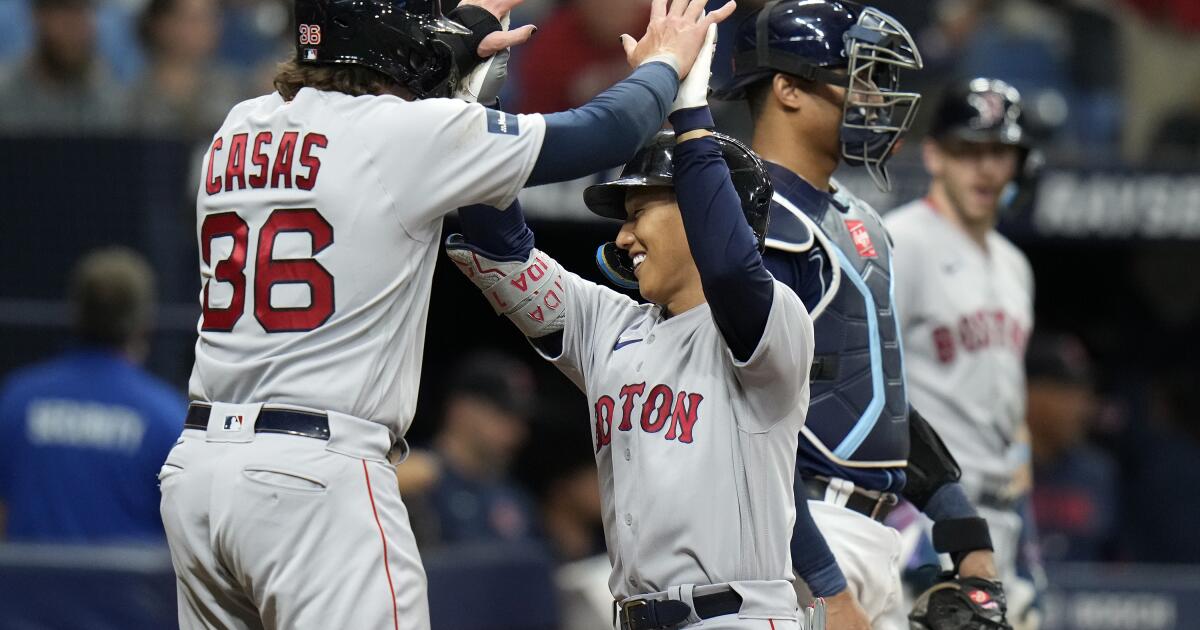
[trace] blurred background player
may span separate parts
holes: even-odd
[[[79,260],[71,277],[70,300],[77,345],[55,359],[11,373],[0,391],[0,533],[10,541],[82,543],[162,543],[163,529],[158,513],[159,495],[155,476],[181,429],[185,404],[183,396],[139,366],[147,353],[154,320],[154,274],[142,256],[122,247],[96,250]],[[2,517],[7,510],[7,527]]]
[[[1025,350],[1033,322],[1033,275],[1025,255],[994,229],[1007,197],[1019,194],[1031,147],[1027,130],[1022,126],[1022,101],[1017,90],[997,79],[977,78],[955,85],[936,107],[929,139],[923,143],[924,164],[931,177],[928,195],[889,213],[886,224],[895,244],[896,299],[905,350],[905,367],[913,405],[926,414],[962,467],[962,483],[990,526],[999,573],[1008,590],[1014,624],[1026,619],[1025,614],[1036,594],[1034,577],[1038,571],[1031,544],[1034,524],[1027,511],[1032,476],[1026,412]]]
[[[1042,556],[1046,561],[1099,562],[1117,560],[1117,515],[1121,513],[1118,499],[1120,477],[1112,456],[1086,441],[1102,411],[1100,396],[1096,392],[1090,357],[1082,342],[1073,335],[1038,331],[1031,337],[1026,356],[1028,403],[1026,416],[1030,432],[1034,478],[1032,498]]]
[[[890,186],[886,164],[911,122],[919,95],[900,91],[900,73],[922,67],[914,42],[899,22],[873,8],[835,0],[771,2],[741,23],[734,45],[734,77],[718,94],[748,100],[754,125],[754,149],[765,159],[775,187],[764,263],[775,278],[793,288],[814,316],[816,352],[811,378],[812,400],[800,442],[795,484],[799,514],[792,545],[795,570],[815,596],[826,597],[832,627],[898,629],[909,626],[900,580],[901,542],[897,532],[882,523],[902,492],[937,522],[939,549],[953,555],[955,572],[962,577],[995,578],[987,529],[956,483],[958,468],[928,425],[908,406],[899,333],[891,298],[892,278],[890,240],[876,211],[831,179],[840,162],[865,168],[879,188]],[[999,585],[986,586],[999,595]]]
[[[418,543],[424,548],[471,543],[508,542],[533,539],[538,531],[536,509],[532,497],[511,477],[513,462],[529,435],[529,422],[536,405],[535,384],[530,367],[513,357],[496,353],[482,353],[465,358],[453,371],[443,407],[442,420],[431,451],[415,453],[398,467],[402,492],[410,506],[410,517]]]

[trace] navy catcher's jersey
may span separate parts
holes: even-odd
[[[801,474],[846,478],[863,487],[876,490],[899,490],[904,484],[903,470],[909,450],[907,418],[908,409],[898,325],[893,309],[890,240],[879,216],[870,206],[835,185],[835,194],[825,194],[784,168],[768,162],[775,188],[765,262],[777,279],[791,285],[810,309],[815,327],[815,356],[811,379],[811,402],[798,457]]]

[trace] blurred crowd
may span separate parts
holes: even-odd
[[[1191,0],[882,0],[873,4],[899,18],[918,38],[926,69],[907,79],[930,100],[954,77],[987,75],[1004,79],[1021,90],[1052,156],[1069,161],[1125,161],[1169,167],[1200,159],[1200,6]],[[269,91],[274,65],[290,53],[290,3],[283,0],[0,0],[0,134],[133,134],[206,141],[232,102]],[[628,72],[617,37],[645,23],[649,0],[527,0],[514,15],[514,24],[534,23],[541,27],[536,38],[515,52],[503,106],[511,111],[546,112],[578,106]],[[722,25],[726,32],[714,67],[717,82],[727,73],[729,44],[738,16]],[[744,16],[763,2],[743,0],[738,11]],[[727,129],[738,130],[737,112],[725,115]]]
[[[0,539],[24,542],[102,543],[163,540],[154,476],[182,427],[183,395],[142,368],[154,319],[155,274],[141,255],[124,248],[106,248],[84,255],[75,266],[68,291],[73,327],[71,347],[60,355],[4,375],[0,399]],[[1026,359],[1029,427],[1034,479],[1033,504],[1045,561],[1200,563],[1200,550],[1191,542],[1200,512],[1200,496],[1181,490],[1200,480],[1200,434],[1197,430],[1200,405],[1193,380],[1186,374],[1161,380],[1138,394],[1117,370],[1100,370],[1078,336],[1039,329],[1030,341]],[[397,475],[418,542],[425,552],[481,544],[538,544],[562,564],[604,555],[599,489],[584,401],[564,378],[538,378],[531,362],[498,351],[484,350],[461,358],[444,372],[426,375],[437,397],[415,424],[421,435]]]

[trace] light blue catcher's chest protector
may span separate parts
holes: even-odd
[[[906,394],[898,322],[893,309],[891,244],[879,216],[869,205],[841,190],[816,205],[793,194],[794,203],[778,191],[774,196],[768,247],[801,255],[816,246],[826,252],[833,274],[820,302],[810,308],[815,326],[815,355],[811,378],[811,399],[803,435],[817,451],[838,465],[854,468],[903,468],[909,451]]]

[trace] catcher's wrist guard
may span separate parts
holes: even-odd
[[[946,579],[932,586],[918,597],[909,617],[913,630],[1013,630],[1006,618],[1007,602],[1001,583],[975,577]]]
[[[539,250],[533,249],[527,258],[494,256],[467,243],[461,234],[452,234],[446,240],[446,253],[455,264],[483,293],[496,312],[509,318],[529,338],[539,338],[561,331],[564,327],[567,302],[563,284],[562,269],[555,260]]]
[[[992,550],[993,546],[990,536],[989,528],[986,520],[980,517],[952,519],[935,522],[932,530],[933,546],[938,553],[947,553],[951,555],[956,571],[963,557],[969,552],[979,550]]]

